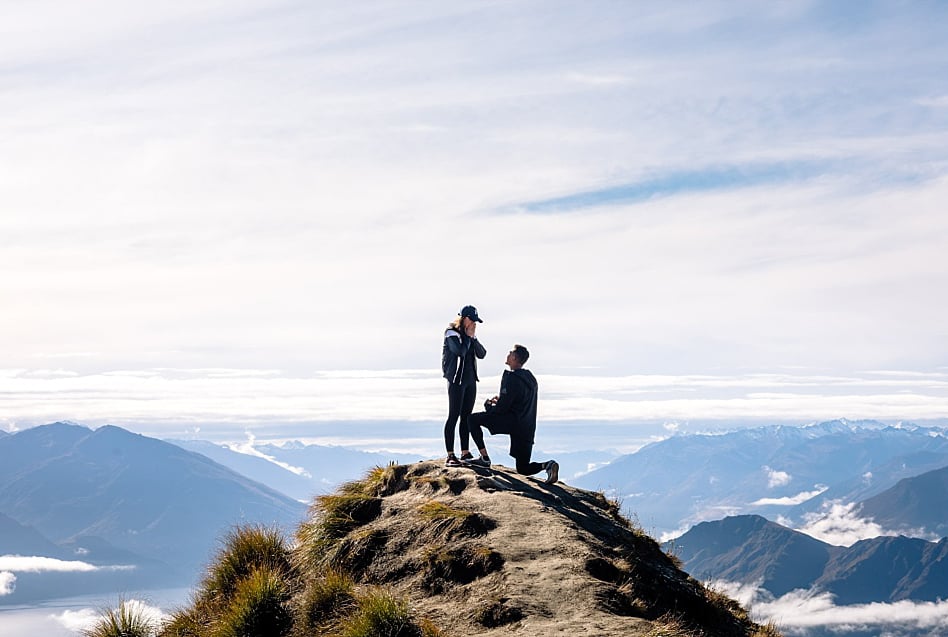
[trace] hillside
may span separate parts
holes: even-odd
[[[210,558],[220,534],[237,524],[266,523],[292,529],[305,513],[306,506],[201,456],[161,441],[132,433],[112,425],[93,430],[72,424],[54,423],[0,438],[0,555],[14,553],[38,557],[77,558],[96,567],[96,572],[17,572],[16,589],[1,599],[6,604],[107,590],[189,584],[194,571]]]
[[[925,533],[940,537],[948,536],[948,466],[900,481],[895,486],[862,502],[860,508],[861,517],[870,518],[885,528],[910,533]]]
[[[824,572],[831,558],[844,549],[823,542],[755,515],[729,517],[719,521],[700,523],[676,540],[665,544],[666,549],[677,555],[684,563],[686,571],[703,581],[716,580],[756,584],[779,597],[797,588],[809,588]]]
[[[226,547],[209,568],[192,607],[176,613],[163,635],[259,634],[249,625],[264,616],[271,618],[265,633],[275,636],[301,630],[307,634],[475,635],[541,635],[708,636],[775,635],[776,631],[753,624],[736,602],[709,590],[677,568],[657,544],[618,515],[617,507],[601,495],[561,484],[548,485],[496,465],[490,469],[444,468],[440,462],[429,461],[374,470],[363,480],[344,484],[336,494],[318,497],[297,534],[298,545],[282,557],[265,535],[253,530],[230,537]],[[340,631],[340,622],[366,621],[368,601],[380,585],[407,604],[403,607],[411,619],[397,627],[364,632]],[[252,545],[260,557],[248,557]],[[354,613],[363,619],[345,619]]]
[[[703,581],[720,580],[756,585],[778,596],[799,588],[832,593],[839,604],[862,604],[908,600],[933,602],[948,597],[948,538],[936,543],[909,537],[880,537],[859,541],[849,547],[833,546],[756,516],[734,516],[718,521],[701,523],[674,541],[665,545],[683,561],[685,570]]]

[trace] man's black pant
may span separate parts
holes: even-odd
[[[480,412],[469,415],[468,426],[470,435],[478,449],[485,449],[483,433],[481,427],[486,428],[492,434],[508,434],[511,438],[510,455],[516,459],[516,471],[522,475],[533,475],[545,469],[543,464],[531,461],[532,450],[533,444],[517,435],[517,418],[512,414],[505,414],[494,416],[489,412]]]

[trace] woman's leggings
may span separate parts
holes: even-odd
[[[448,382],[449,413],[444,428],[445,447],[448,453],[454,453],[454,437],[455,427],[460,417],[459,435],[462,451],[469,449],[469,438],[468,417],[472,412],[476,396],[476,383],[472,382],[459,385]]]

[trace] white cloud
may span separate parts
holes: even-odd
[[[51,615],[59,624],[72,631],[77,632],[91,628],[99,618],[99,613],[95,609],[89,608],[75,610],[67,610],[58,614]]]
[[[791,476],[786,472],[773,469],[765,465],[763,468],[767,474],[768,482],[768,488],[773,488],[787,485],[791,480]]]
[[[805,635],[807,630],[818,627],[842,634],[849,632],[876,630],[928,630],[948,628],[948,601],[930,602],[901,601],[893,603],[877,603],[837,606],[831,594],[796,590],[776,599],[766,591],[753,585],[719,582],[715,582],[712,587],[734,598],[747,608],[755,620],[761,622],[773,621],[787,635]]]
[[[218,370],[148,369],[52,378],[35,378],[23,373],[0,374],[0,387],[5,397],[5,412],[15,426],[42,424],[68,418],[91,425],[115,423],[161,435],[161,428],[174,421],[192,432],[197,425],[211,440],[218,424],[261,431],[285,423],[392,420],[419,422],[443,420],[446,402],[440,370],[431,368],[382,371],[326,371],[301,375],[269,370]],[[792,375],[769,376],[579,375],[554,373],[538,364],[532,367],[541,382],[540,418],[547,423],[598,420],[618,423],[735,420],[807,422],[843,414],[884,420],[940,418],[948,411],[948,377],[930,375],[911,381],[900,379],[886,386],[876,377],[868,379],[856,375],[834,379]],[[480,393],[489,395],[499,384],[498,370],[483,369]],[[782,482],[784,472],[774,471],[767,479]],[[237,450],[253,453],[253,445],[243,444]],[[805,395],[798,390],[801,386],[810,387]],[[846,384],[842,394],[835,384]]]
[[[82,561],[69,561],[46,557],[36,556],[0,555],[0,571],[8,571],[16,573],[66,572],[89,572],[102,568]]]
[[[850,546],[860,540],[887,535],[885,529],[870,519],[864,519],[859,517],[856,503],[845,504],[840,501],[833,501],[824,504],[820,512],[808,513],[805,517],[806,523],[798,530],[824,542],[839,546]]]
[[[15,590],[16,578],[14,573],[6,571],[0,571],[0,596],[11,594]]]
[[[750,503],[753,505],[794,506],[803,503],[817,496],[826,491],[828,487],[818,484],[814,490],[801,492],[793,496],[789,496],[776,498],[762,498]]]
[[[255,447],[256,436],[247,430],[247,441],[241,444],[236,444],[225,445],[226,447],[235,452],[260,458],[272,463],[294,474],[311,478],[311,474],[303,468],[294,466],[276,459],[262,452]]]

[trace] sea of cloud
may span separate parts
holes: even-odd
[[[748,609],[755,621],[772,622],[789,637],[799,636],[856,633],[895,636],[942,637],[948,630],[948,601],[928,602],[902,601],[891,603],[877,603],[836,606],[832,594],[801,590],[796,590],[777,598],[758,586],[714,581],[713,587],[737,600]]]

